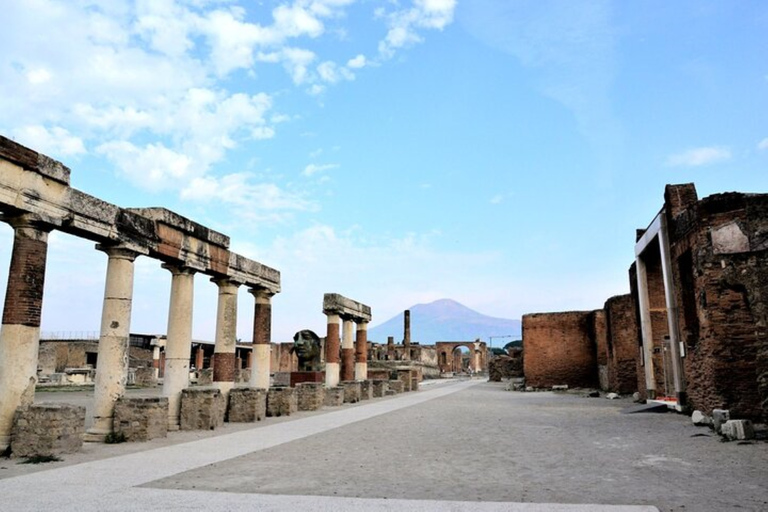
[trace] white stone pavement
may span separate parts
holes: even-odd
[[[478,381],[464,381],[414,393],[407,393],[388,400],[372,401],[363,405],[196,441],[0,480],[0,509],[18,512],[43,510],[72,511],[162,510],[283,511],[310,509],[314,512],[355,510],[388,511],[455,511],[470,510],[480,512],[502,511],[521,512],[567,511],[624,512],[659,512],[655,506],[580,505],[416,500],[397,500],[254,494],[159,489],[139,487],[156,480],[300,439],[457,392],[478,383]]]

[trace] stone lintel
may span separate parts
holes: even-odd
[[[25,169],[39,174],[45,177],[66,185],[70,185],[70,169],[61,163],[47,156],[37,152],[0,135],[0,158],[3,158]]]
[[[158,223],[163,224],[176,229],[187,235],[190,235],[199,240],[205,242],[225,248],[229,248],[230,241],[229,237],[223,234],[206,227],[165,208],[159,207],[151,207],[149,208],[128,208],[127,211],[135,213]]]
[[[335,293],[325,293],[323,303],[323,310],[324,314],[335,314],[344,317],[350,318],[357,322],[370,322],[371,318],[371,308],[366,305]]]
[[[281,292],[281,276],[279,271],[255,261],[230,251],[227,275],[233,280],[237,282],[253,288],[263,288],[274,294]]]

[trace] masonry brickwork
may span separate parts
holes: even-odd
[[[11,438],[11,453],[17,457],[48,456],[77,452],[83,444],[83,435],[85,431],[85,408],[80,406],[50,403],[41,403],[20,408],[16,411]]]
[[[638,389],[637,382],[637,357],[640,351],[638,340],[638,328],[635,310],[631,295],[627,294],[610,298],[605,304],[606,325],[607,331],[606,361],[608,372],[608,389],[613,392],[624,394],[634,393]]]
[[[168,424],[167,418],[168,412],[168,399],[164,397],[121,397],[116,401],[113,422],[113,433],[123,435],[126,441],[146,441],[156,438],[166,437]]]
[[[272,417],[289,416],[298,410],[297,396],[295,392],[295,388],[287,387],[273,387],[269,389],[267,397],[267,416]]]
[[[226,400],[219,389],[210,389],[189,388],[182,390],[181,397],[180,430],[213,430],[223,424],[227,407]]]
[[[229,404],[227,418],[229,422],[245,422],[247,423],[259,421],[266,417],[266,404],[267,394],[266,390],[251,388],[233,388],[229,393]]]

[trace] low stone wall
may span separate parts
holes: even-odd
[[[146,398],[132,397],[120,397],[115,404],[113,423],[113,430],[115,434],[122,434],[126,441],[132,442],[139,441],[146,441],[167,436],[168,422],[168,397],[150,397]]]
[[[51,456],[59,454],[76,452],[82,447],[85,430],[85,408],[80,406],[52,403],[39,403],[17,409],[11,435],[11,451],[14,456],[27,457],[38,455]]]
[[[373,397],[377,398],[384,397],[389,389],[389,380],[379,379],[371,380],[372,386],[372,391]]]
[[[344,388],[344,396],[343,403],[358,403],[361,399],[361,386],[360,382],[352,381],[344,381],[340,383],[340,386]]]
[[[226,399],[221,393],[219,389],[212,389],[189,388],[182,390],[181,399],[180,430],[212,430],[223,424],[226,410]]]
[[[295,388],[287,387],[273,387],[269,389],[267,399],[267,407],[266,416],[271,417],[288,416],[298,410],[297,396],[295,392]]]
[[[322,383],[305,382],[297,384],[295,393],[297,396],[297,406],[299,411],[311,411],[320,409],[324,404],[325,394],[325,390]]]
[[[373,398],[373,384],[371,380],[365,380],[360,382],[361,388],[361,400],[369,400]]]
[[[388,382],[389,386],[388,390],[394,392],[394,394],[404,393],[404,383],[402,380],[398,379],[394,379],[389,381]]]
[[[324,405],[330,407],[337,406],[341,406],[344,401],[345,392],[345,388],[341,387],[335,387],[333,388],[325,388],[325,394]]]
[[[135,370],[135,385],[142,387],[153,387],[157,385],[157,380],[155,376],[155,369],[150,367],[137,367]]]
[[[252,422],[259,421],[266,416],[266,412],[267,394],[265,390],[252,388],[232,388],[229,393],[228,422]]]

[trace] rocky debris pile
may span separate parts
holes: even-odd
[[[523,353],[522,349],[513,349],[510,349],[510,355],[501,355],[493,357],[489,362],[489,381],[494,382],[501,382],[502,379],[519,378],[524,377],[523,360]]]

